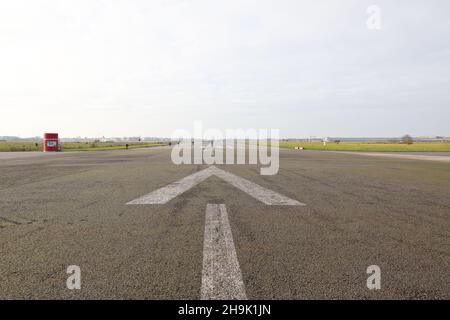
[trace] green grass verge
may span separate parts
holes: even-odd
[[[450,143],[430,142],[417,142],[411,145],[396,143],[372,143],[344,142],[338,143],[330,142],[325,146],[320,142],[298,142],[288,141],[290,142],[281,141],[279,147],[293,149],[296,147],[303,147],[307,150],[336,151],[382,152],[450,152]],[[125,149],[125,143],[105,142],[91,143],[93,142],[71,142],[69,143],[62,143],[63,151],[104,151]],[[0,152],[9,151],[15,151],[19,152],[28,151],[42,151],[43,146],[41,142],[37,146],[32,142],[0,142]],[[165,143],[133,143],[128,145],[130,149],[152,147],[166,145]]]
[[[63,143],[63,151],[102,151],[117,150],[121,150],[126,149],[126,143],[68,143]],[[146,148],[160,146],[166,145],[162,143],[129,143],[129,149]]]
[[[293,149],[296,147],[303,147],[307,150],[334,151],[347,151],[370,152],[450,152],[450,143],[432,142],[417,142],[410,145],[397,143],[370,143],[348,142],[342,142],[338,144],[330,141],[325,147],[321,142],[290,142],[280,142],[280,148],[288,148]]]
[[[126,149],[126,143],[102,142],[95,143],[89,142],[70,142],[66,143],[62,143],[62,151],[100,151],[117,150]],[[36,144],[32,142],[0,142],[0,152],[18,152],[43,151],[43,144],[41,143]],[[164,143],[129,143],[129,149],[144,148],[167,145]]]
[[[38,146],[35,145],[35,143],[27,142],[7,142],[1,141],[0,144],[0,152],[11,152],[32,151],[42,151],[43,147],[43,143],[38,143]]]

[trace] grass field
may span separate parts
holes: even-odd
[[[62,143],[62,151],[97,151],[114,150],[125,149],[126,142],[115,143],[117,142],[95,142],[97,143],[89,142],[68,142],[66,143]],[[0,152],[12,152],[35,151],[42,151],[43,147],[42,143],[38,143],[36,147],[36,143],[32,142],[0,142]],[[165,145],[164,143],[128,143],[130,148],[142,148],[158,146]]]
[[[280,148],[289,148],[293,149],[296,147],[302,147],[308,150],[335,151],[348,151],[371,152],[450,152],[450,143],[432,142],[418,142],[408,145],[409,144],[391,143],[371,143],[349,142],[342,142],[338,144],[330,141],[325,147],[321,142],[290,142],[280,142]]]
[[[296,147],[302,147],[308,150],[337,151],[383,152],[450,152],[450,143],[432,142],[417,142],[411,145],[396,143],[371,143],[349,142],[344,142],[338,143],[330,142],[325,146],[320,142],[290,142],[280,142],[280,147],[293,149]],[[117,150],[126,148],[124,142],[72,142],[62,143],[63,151],[94,151]],[[0,152],[11,151],[42,151],[43,146],[41,142],[37,146],[32,142],[0,142]],[[144,148],[165,145],[165,143],[143,143],[129,143],[129,148]]]

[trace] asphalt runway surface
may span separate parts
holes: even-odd
[[[168,146],[150,149],[50,154],[0,154],[0,299],[197,299],[232,294],[250,299],[450,299],[450,164],[443,162],[309,151],[280,150],[280,171],[275,176],[261,176],[257,165],[217,165],[214,170],[205,165],[172,165]],[[72,264],[81,268],[81,290],[70,290],[66,287],[67,269]],[[366,268],[377,264],[381,271],[381,290],[368,290]],[[157,194],[142,197],[193,174],[197,175],[168,187],[175,197],[160,199]],[[283,202],[287,198],[305,205],[276,205],[276,201]],[[273,197],[267,204],[257,199],[267,194]],[[243,192],[256,184],[253,195]],[[216,269],[227,265],[220,274]],[[179,194],[186,185],[193,186]],[[139,204],[127,204],[137,199]],[[220,280],[222,287],[213,285]]]

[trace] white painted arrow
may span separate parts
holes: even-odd
[[[232,185],[248,194],[254,198],[268,205],[274,205],[305,206],[305,204],[282,195],[276,192],[263,187],[250,181],[220,169],[214,166],[211,166],[203,170],[190,175],[182,179],[127,203],[128,205],[145,204],[164,204],[210,177],[214,175],[221,178]]]
[[[247,299],[245,289],[232,235],[225,204],[208,204],[206,209],[205,232],[203,254],[203,263],[201,293],[201,299],[205,300],[214,299],[223,299],[227,300],[236,299]],[[190,175],[184,178],[127,203],[129,205],[156,204],[164,204],[202,182],[211,176],[215,175],[258,200],[268,205],[274,205],[305,206],[305,204],[287,197],[240,177],[220,169],[213,165],[203,170]]]
[[[203,255],[203,268],[202,273],[201,296],[201,300],[245,300],[247,299],[243,280],[236,252],[230,225],[225,204],[208,204],[206,210],[205,229]]]

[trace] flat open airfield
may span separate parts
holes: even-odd
[[[329,298],[412,299],[450,298],[450,163],[399,158],[375,157],[342,153],[287,150],[280,150],[280,170],[276,176],[260,176],[258,166],[240,165],[216,166],[221,169],[304,204],[289,206],[268,205],[243,192],[215,174],[164,204],[126,205],[131,201],[206,168],[206,165],[173,165],[170,159],[170,147],[158,147],[140,150],[46,154],[32,153],[0,154],[0,298],[63,298],[200,299],[204,253],[213,258],[214,250],[204,250],[205,225],[214,227],[214,214],[225,208],[208,204],[225,204],[233,240],[238,265],[234,265],[231,274],[240,268],[243,287],[238,290],[249,299],[294,299]],[[366,268],[377,264],[381,269],[381,290],[368,290],[366,286]],[[68,265],[77,265],[81,267],[82,290],[67,290]]]

